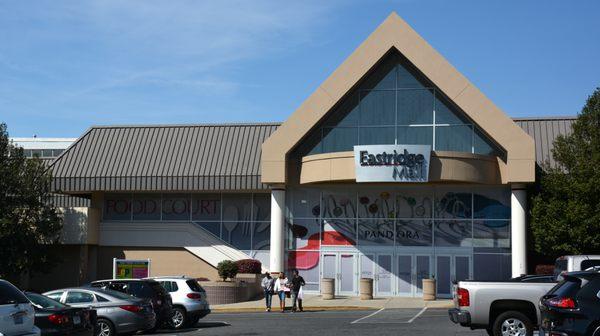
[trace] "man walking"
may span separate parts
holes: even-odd
[[[296,312],[298,306],[298,310],[301,312],[303,311],[302,300],[303,293],[302,292],[302,288],[305,284],[303,277],[299,275],[298,269],[293,269],[293,276],[291,282],[291,286],[292,304],[293,304],[292,308],[292,312]]]
[[[275,280],[272,278],[268,272],[267,273],[266,271],[265,276],[262,280],[261,285],[264,291],[266,307],[266,311],[269,312],[271,311],[272,298]]]

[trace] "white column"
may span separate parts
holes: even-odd
[[[272,273],[284,272],[284,255],[285,238],[284,234],[285,230],[285,189],[273,187],[271,191],[271,216],[270,239],[270,263],[269,268]]]
[[[516,277],[527,273],[526,223],[527,195],[524,185],[512,185],[511,202],[511,242],[512,264],[512,276]]]

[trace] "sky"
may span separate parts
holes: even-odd
[[[600,0],[564,1],[555,0],[533,1],[431,1],[427,0],[369,1],[342,0],[294,1],[206,1],[20,0],[0,2],[0,122],[7,122],[10,136],[77,137],[92,125],[137,124],[181,124],[284,121],[393,10],[399,15],[497,105],[512,117],[562,116],[577,115],[586,99],[600,84]]]

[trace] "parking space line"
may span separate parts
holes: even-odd
[[[370,317],[371,317],[384,310],[386,308],[381,308],[381,309],[374,312],[368,315],[358,319],[351,322],[351,324],[354,324],[359,322]]]
[[[409,324],[411,323],[420,316],[427,310],[427,307],[425,307],[420,311],[412,318],[406,323],[410,323]]]

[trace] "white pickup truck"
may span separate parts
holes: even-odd
[[[588,269],[600,266],[600,255],[560,256],[555,263],[554,276],[524,276],[501,282],[475,281],[460,281],[454,288],[454,298],[455,308],[449,310],[450,321],[472,329],[486,329],[489,335],[498,336],[531,336],[536,328],[540,319],[539,302],[540,298],[556,285],[557,279],[561,273]]]

